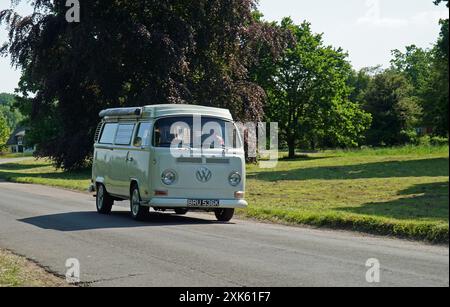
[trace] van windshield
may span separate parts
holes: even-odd
[[[193,148],[214,149],[233,148],[241,148],[242,146],[237,127],[233,122],[215,118],[205,117],[172,117],[159,119],[154,126],[153,146],[158,147]]]

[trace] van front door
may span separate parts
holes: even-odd
[[[127,169],[130,180],[135,180],[139,186],[141,194],[141,198],[144,200],[149,200],[153,195],[150,190],[150,138],[152,125],[148,122],[143,122],[138,124],[135,130],[135,136],[132,148],[127,154],[126,161],[127,159]]]

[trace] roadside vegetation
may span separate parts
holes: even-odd
[[[31,153],[0,153],[0,159],[17,158],[31,157],[34,155]]]
[[[257,165],[248,165],[247,198],[250,204],[249,208],[238,212],[241,217],[252,218],[265,221],[339,229],[345,229],[439,243],[448,243],[449,233],[449,147],[445,146],[407,146],[395,148],[351,150],[337,150],[301,155],[294,159],[282,158],[276,169],[261,170]],[[89,184],[90,170],[66,172],[56,169],[46,160],[30,160],[0,165],[0,178],[19,183],[32,183],[85,191]],[[283,158],[288,153],[282,153]]]
[[[63,287],[68,286],[64,280],[49,273],[35,264],[22,257],[17,256],[7,251],[0,249],[0,287]]]
[[[81,191],[87,191],[90,180],[90,170],[86,169],[77,171],[66,171],[55,169],[48,159],[40,159],[28,158],[22,161],[9,163],[0,164],[0,178],[12,182],[34,184],[38,184],[69,189]]]

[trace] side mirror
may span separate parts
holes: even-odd
[[[134,141],[134,146],[137,147],[142,147],[142,138],[140,137],[136,137]]]

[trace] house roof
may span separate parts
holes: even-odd
[[[6,144],[8,146],[16,145],[16,137],[21,136],[25,136],[26,132],[26,128],[22,127],[17,127],[12,133]]]

